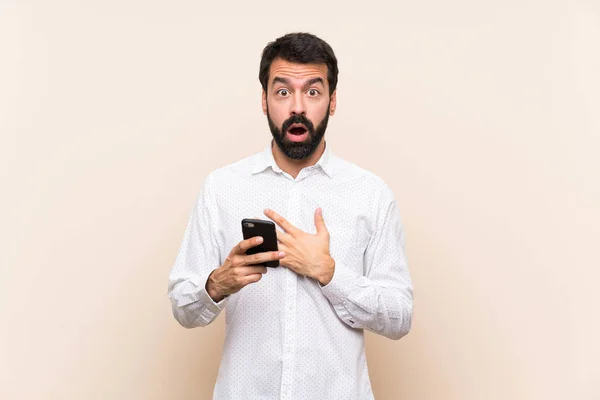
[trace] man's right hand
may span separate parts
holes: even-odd
[[[206,289],[209,295],[215,302],[219,302],[227,296],[237,292],[247,285],[253,283],[258,282],[267,271],[267,267],[256,265],[271,261],[278,260],[285,257],[285,253],[276,251],[268,252],[263,252],[251,255],[245,255],[247,250],[262,243],[262,237],[257,236],[241,241],[233,248],[223,264],[211,273],[206,284]]]

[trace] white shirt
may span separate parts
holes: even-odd
[[[324,153],[316,164],[302,169],[295,179],[279,168],[274,159],[270,144],[261,152],[211,172],[205,180],[189,219],[181,247],[170,275],[168,294],[172,302],[174,317],[186,328],[209,325],[225,309],[226,330],[221,362],[213,395],[214,400],[286,400],[373,399],[364,346],[364,329],[395,339],[403,337],[410,330],[413,305],[412,285],[405,258],[403,229],[397,204],[389,186],[378,176],[334,155],[327,144]],[[215,303],[206,292],[205,283],[210,273],[222,264],[234,246],[242,240],[241,219],[246,218],[268,219],[263,213],[263,208],[271,208],[304,232],[315,233],[314,214],[317,207],[322,207],[325,224],[330,234],[330,253],[335,261],[334,277],[326,286],[282,266],[269,269],[262,279]]]

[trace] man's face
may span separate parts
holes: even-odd
[[[329,115],[333,115],[335,111],[336,96],[335,91],[330,98],[327,77],[327,66],[323,64],[301,64],[291,63],[281,59],[275,59],[270,67],[267,93],[263,92],[263,110],[267,117],[272,135],[278,146],[287,157],[297,160],[305,159],[312,155],[323,138],[327,125]]]

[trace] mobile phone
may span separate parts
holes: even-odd
[[[271,221],[247,218],[242,220],[242,231],[244,240],[257,236],[261,236],[263,238],[263,242],[256,246],[252,247],[246,251],[246,255],[256,254],[261,252],[278,251],[278,246],[275,223]],[[279,260],[274,260],[259,264],[268,267],[279,267]]]

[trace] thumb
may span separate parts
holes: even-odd
[[[320,207],[316,209],[315,216],[315,227],[316,225],[317,234],[321,234],[326,233],[328,232],[326,227],[322,213],[322,209]]]

